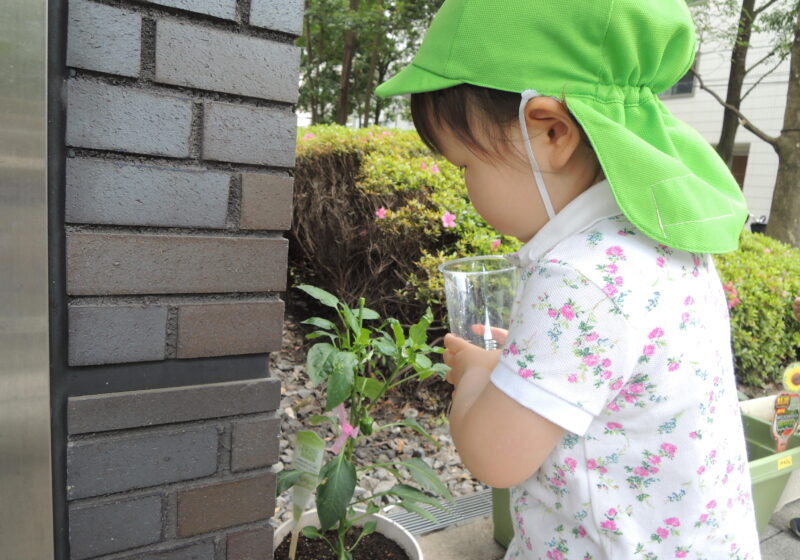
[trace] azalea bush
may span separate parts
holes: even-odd
[[[792,311],[792,303],[800,288],[800,250],[761,234],[743,232],[740,247],[736,252],[718,256],[716,261],[728,302],[731,316],[734,354],[737,378],[742,383],[754,386],[760,386],[780,380],[784,368],[800,356],[800,326]]]
[[[363,296],[369,305],[384,315],[396,317],[407,325],[431,306],[437,317],[443,316],[443,283],[437,266],[448,260],[466,256],[507,253],[517,249],[520,243],[514,238],[501,236],[482,219],[470,204],[461,171],[442,158],[432,154],[413,131],[388,130],[376,127],[358,130],[335,126],[318,126],[299,131],[295,180],[295,201],[290,243],[290,265],[295,281],[313,284],[329,291],[351,306]]]
[[[299,487],[300,495],[313,493],[321,528],[296,526],[295,536],[300,529],[307,538],[324,540],[335,553],[338,560],[350,560],[355,547],[376,528],[376,521],[368,521],[358,528],[357,522],[394,504],[436,522],[436,518],[422,504],[445,509],[433,495],[453,499],[434,471],[419,458],[370,464],[359,463],[354,451],[361,445],[369,444],[371,436],[396,426],[412,429],[439,445],[415,419],[409,418],[379,426],[370,414],[391,389],[434,376],[444,377],[448,367],[440,363],[434,364],[430,356],[443,353],[443,348],[428,345],[427,330],[433,319],[430,310],[406,331],[395,318],[382,321],[378,313],[366,307],[363,297],[356,308],[351,308],[326,291],[305,284],[300,289],[336,314],[338,323],[317,316],[303,322],[316,329],[307,338],[320,341],[310,348],[307,357],[307,373],[315,386],[324,386],[326,395],[325,411],[333,414],[311,417],[310,423],[333,422],[338,436],[328,450],[329,460],[323,461],[325,443],[313,432],[306,431],[298,433],[298,441],[316,441],[319,452],[316,468],[308,466],[314,461],[294,461],[307,467],[287,469],[278,474],[277,495],[295,486]],[[399,483],[388,490],[359,499],[354,498],[357,478],[379,468],[386,469]],[[297,491],[294,495],[293,518],[296,525],[306,507],[298,501]],[[298,450],[301,458],[313,455],[307,448]]]

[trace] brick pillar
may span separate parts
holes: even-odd
[[[282,233],[290,226],[300,52],[292,43],[301,30],[303,0],[68,0],[64,99],[63,222],[49,224],[63,233],[63,296],[52,313],[63,315],[63,363],[54,364],[54,413],[54,425],[65,422],[54,434],[54,469],[63,471],[62,509],[63,559],[234,560],[271,559],[275,479],[270,467],[278,458],[280,384],[268,372],[268,352],[280,349],[287,267],[287,242]]]

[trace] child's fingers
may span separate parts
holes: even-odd
[[[504,344],[508,336],[508,331],[505,329],[491,327],[492,336],[494,340],[498,341],[500,344]],[[484,325],[477,324],[471,326],[472,332],[479,336],[483,336],[485,329]]]
[[[457,336],[449,332],[444,339],[444,343],[446,350],[452,352],[452,354],[456,354],[460,351],[467,347],[472,346],[469,342],[464,339]]]

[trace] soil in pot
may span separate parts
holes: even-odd
[[[408,555],[398,544],[379,533],[373,533],[363,538],[353,553],[353,560],[409,560]],[[301,534],[299,539],[296,560],[336,560],[336,556],[327,544],[320,539],[309,539]],[[289,547],[292,536],[288,535],[274,552],[274,560],[287,560],[289,556]],[[351,546],[360,532],[355,531],[345,539],[346,546]],[[336,531],[329,531],[326,536],[332,543],[337,537]]]

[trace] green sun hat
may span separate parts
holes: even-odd
[[[735,250],[749,211],[736,180],[708,142],[693,128],[673,116],[656,95],[673,86],[692,66],[696,52],[696,35],[686,0],[446,0],[434,19],[415,59],[409,66],[376,89],[380,97],[426,92],[467,84],[517,93],[532,89],[543,95],[566,99],[569,110],[584,129],[598,157],[620,208],[632,223],[649,236],[667,246],[697,253],[722,253]]]

